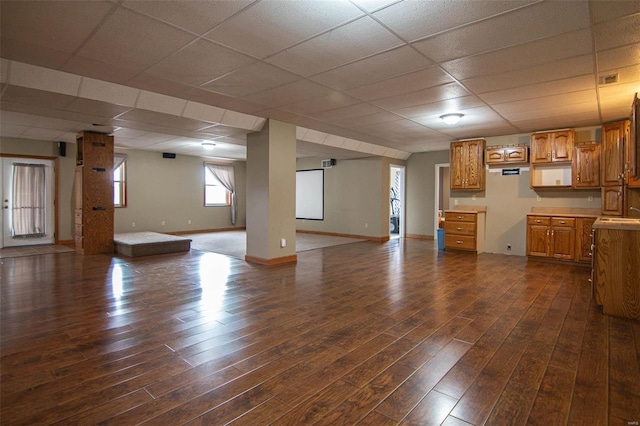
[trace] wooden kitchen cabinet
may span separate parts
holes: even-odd
[[[602,168],[601,181],[603,186],[616,186],[623,185],[624,181],[624,153],[625,141],[629,126],[629,120],[602,125]]]
[[[531,149],[530,158],[531,164],[547,164],[554,163],[571,162],[573,157],[574,139],[574,129],[568,129],[560,131],[535,133],[531,135]]]
[[[75,239],[76,251],[83,254],[113,253],[114,249],[113,237],[114,231],[113,176],[113,165],[114,145],[113,136],[88,132],[83,132],[77,136],[77,164],[75,174]]]
[[[598,220],[594,225],[595,236],[594,241],[595,248],[592,275],[593,297],[596,304],[602,306],[604,314],[640,320],[640,230],[637,226],[627,228],[620,226],[611,226]]]
[[[445,235],[445,250],[449,249],[469,251],[480,253],[484,252],[485,226],[485,208],[480,206],[474,211],[469,211],[469,207],[464,210],[459,210],[445,211],[445,223],[444,227]]]
[[[450,149],[450,186],[452,190],[485,190],[485,178],[484,161],[485,141],[481,139],[475,140],[452,142]]]
[[[587,263],[591,262],[591,236],[591,226],[597,217],[548,216],[533,215],[527,215],[527,256]]]
[[[528,147],[524,145],[519,146],[497,147],[487,147],[485,154],[485,162],[489,165],[504,165],[524,163],[528,163]]]
[[[573,188],[582,189],[589,189],[600,188],[600,154],[601,148],[600,144],[594,143],[580,144],[575,146],[574,159],[572,163],[572,184]]]

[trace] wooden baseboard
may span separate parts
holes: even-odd
[[[73,240],[58,240],[56,243],[56,244],[61,245],[73,247],[75,247],[75,240],[71,239]]]
[[[293,263],[297,263],[297,255],[293,255],[280,257],[276,258],[268,259],[257,257],[255,256],[245,255],[245,261],[252,263],[255,263],[268,266],[279,265]]]
[[[296,230],[297,233],[303,233],[321,235],[333,236],[350,238],[359,239],[364,239],[369,241],[380,242],[385,242],[389,241],[390,237],[389,236],[383,237],[378,237],[368,236],[349,234],[338,233],[318,231],[306,230]]]
[[[184,235],[202,233],[207,233],[222,232],[229,231],[246,230],[246,227],[232,227],[230,228],[218,228],[214,229],[194,230],[180,231],[168,232],[165,234],[174,235]]]
[[[408,238],[423,240],[427,240],[432,241],[435,239],[433,235],[413,234],[406,234],[405,237]]]

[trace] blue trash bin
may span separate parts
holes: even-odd
[[[444,228],[438,228],[437,231],[437,238],[438,250],[445,250],[444,233]]]

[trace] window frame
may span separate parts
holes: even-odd
[[[117,168],[113,170],[113,179],[114,201],[113,199],[114,204],[114,208],[127,208],[127,175],[126,166],[127,160],[125,159],[118,168],[121,168],[121,180],[116,181],[115,177],[115,173]],[[115,201],[116,187],[116,182],[119,182],[121,203],[116,205]]]
[[[228,190],[213,176],[212,177],[216,180],[217,184],[215,185],[207,184],[207,174],[209,171],[207,168],[207,164],[217,164],[215,163],[209,163],[205,162],[203,166],[204,175],[203,196],[203,203],[204,207],[224,207],[231,206],[231,192]],[[213,203],[207,204],[207,187],[209,186],[222,187],[225,191],[226,194],[224,203]]]

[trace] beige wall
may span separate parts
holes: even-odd
[[[534,207],[571,207],[600,209],[600,190],[539,190],[535,191],[530,188],[530,173],[522,168],[519,176],[502,176],[499,168],[493,168],[486,172],[486,190],[481,192],[463,191],[451,191],[449,208],[453,209],[457,199],[458,205],[487,205],[485,250],[489,252],[526,256],[526,215]],[[408,159],[408,215],[408,233],[433,236],[434,232],[434,197],[433,182],[435,171],[435,163],[448,163],[448,151],[414,154]],[[486,138],[487,146],[529,143],[530,134],[520,134],[500,137]],[[600,139],[599,127],[577,129],[575,138],[578,142],[596,140]],[[427,182],[425,190],[419,190],[421,182]],[[506,247],[508,243],[513,247],[509,252]],[[588,200],[589,196],[593,197],[593,201]]]
[[[127,154],[127,207],[115,209],[115,233],[146,231],[163,232],[190,231],[229,228],[233,226],[230,220],[230,207],[224,206],[204,207],[204,158],[177,154],[176,159],[164,159],[160,152],[136,150],[121,150],[116,148],[116,153]],[[237,198],[239,205],[236,227],[244,227],[246,222],[245,193],[245,179],[246,169],[245,162],[233,162],[237,189]]]
[[[74,240],[74,206],[75,200],[73,194],[75,163],[75,144],[67,144],[66,157],[59,157],[58,162],[58,197],[57,201],[58,227],[58,240]],[[0,153],[4,154],[30,156],[58,157],[58,151],[57,142],[3,137],[0,140]]]
[[[127,207],[115,209],[115,232],[151,231],[162,232],[188,231],[231,227],[229,207],[204,207],[203,168],[204,158],[178,155],[176,159],[163,159],[161,153],[141,150],[117,150],[115,151],[127,155]],[[74,240],[74,219],[75,199],[74,194],[75,144],[67,144],[67,156],[58,158],[58,240]],[[57,142],[11,138],[0,138],[0,153],[18,155],[57,156]],[[236,185],[238,189],[237,198],[239,205],[236,227],[244,227],[246,223],[246,198],[245,187],[246,163],[243,161],[233,162],[235,171]],[[131,226],[133,222],[137,223],[135,229]],[[163,227],[161,221],[166,221]]]
[[[324,220],[320,221],[312,220],[296,220],[298,230],[302,230],[364,236],[377,238],[389,236],[389,206],[390,170],[391,164],[405,166],[405,161],[379,157],[345,160],[338,160],[336,165],[331,168],[325,169],[324,178],[325,191],[324,206]],[[297,170],[316,169],[320,168],[322,158],[314,158],[309,157],[297,159]]]

